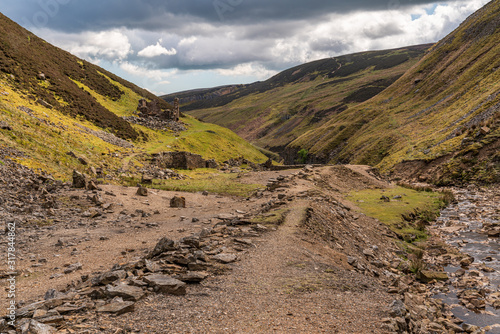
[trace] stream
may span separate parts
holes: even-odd
[[[468,188],[453,190],[457,202],[444,209],[433,227],[447,243],[459,249],[461,253],[468,254],[471,258],[467,261],[459,263],[451,261],[452,265],[444,267],[450,278],[447,288],[434,296],[439,298],[452,307],[453,314],[468,324],[486,328],[486,333],[500,334],[500,239],[497,235],[500,230],[500,189],[487,189]]]

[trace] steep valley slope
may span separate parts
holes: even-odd
[[[265,81],[246,85],[228,86],[204,90],[199,90],[177,93],[162,97],[171,102],[177,95],[180,99],[184,110],[197,118],[229,128],[244,138],[261,147],[279,153],[291,142],[304,133],[317,128],[334,116],[343,112],[347,109],[369,99],[387,88],[420,59],[431,45],[422,45],[392,50],[367,52],[319,60],[292,68],[282,72]]]
[[[227,129],[198,121],[191,117],[182,115],[180,122],[158,122],[153,118],[153,126],[141,124],[137,112],[139,99],[154,101],[160,109],[172,109],[171,105],[147,91],[101,68],[49,44],[0,14],[0,149],[8,152],[9,147],[25,153],[14,158],[28,167],[41,169],[68,181],[73,170],[88,173],[90,167],[103,170],[107,179],[120,181],[122,175],[131,176],[140,175],[139,170],[153,154],[165,151],[186,151],[200,155],[205,159],[214,159],[220,163],[232,158],[244,158],[253,162],[264,162],[267,158],[256,148]]]
[[[390,87],[370,100],[334,116],[324,125],[303,135],[289,145],[287,149],[289,159],[293,158],[300,149],[307,149],[310,161],[337,162],[350,162],[375,165],[386,171],[401,163],[399,170],[402,175],[444,184],[474,181],[492,183],[500,181],[500,157],[499,152],[500,126],[500,44],[500,1],[494,0],[472,15],[453,32],[433,47],[429,53]]]
[[[180,93],[191,115],[231,128],[255,144],[279,152],[286,163],[306,162],[311,163],[354,163],[375,166],[385,173],[391,173],[394,177],[433,182],[439,185],[500,182],[500,128],[500,45],[500,1],[493,0],[471,16],[454,31],[426,52],[427,46],[413,47],[396,50],[357,54],[318,61],[288,70],[266,81],[248,85],[225,87],[202,91]]]

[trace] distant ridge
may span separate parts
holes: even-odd
[[[267,80],[250,84],[226,86],[173,94],[162,97],[169,101],[178,95],[183,103],[182,109],[195,117],[230,128],[241,136],[259,146],[280,153],[291,142],[307,131],[316,128],[325,122],[333,115],[341,113],[351,105],[355,105],[367,100],[385,89],[402,75],[422,57],[431,44],[388,50],[365,52],[314,61],[288,69]]]

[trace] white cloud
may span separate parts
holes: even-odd
[[[50,31],[45,31],[37,32],[37,34],[44,36],[48,35],[47,39],[54,44],[82,58],[96,62],[102,58],[110,60],[122,60],[132,53],[132,47],[126,34],[117,28],[112,30],[99,32],[85,32],[78,34],[72,34]]]
[[[139,52],[138,53],[139,56],[150,58],[162,55],[166,55],[170,56],[175,55],[177,54],[177,50],[175,48],[171,48],[170,50],[165,48],[160,44],[162,40],[158,41],[156,45],[151,45],[145,48]]]
[[[266,79],[276,74],[278,72],[266,69],[264,66],[256,63],[243,63],[245,64],[240,64],[230,69],[219,69],[216,71],[219,75],[237,77],[240,76],[255,77],[259,79]]]
[[[130,74],[140,77],[145,77],[149,79],[154,79],[158,81],[161,81],[174,75],[178,72],[175,70],[153,70],[133,64],[129,62],[120,62],[120,68]]]
[[[194,44],[197,40],[198,38],[195,36],[189,36],[191,37],[184,38],[179,42],[179,46],[185,46]]]

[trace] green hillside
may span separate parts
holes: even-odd
[[[73,169],[86,170],[90,166],[103,168],[111,175],[119,175],[125,163],[129,167],[140,166],[144,159],[134,158],[162,151],[188,151],[202,155],[206,159],[215,159],[220,162],[242,156],[252,161],[262,162],[267,159],[259,150],[229,130],[211,124],[203,123],[189,116],[182,116],[181,122],[186,131],[155,130],[127,122],[121,116],[134,116],[139,99],[156,100],[162,108],[170,108],[169,104],[147,91],[136,86],[97,66],[93,65],[49,44],[0,14],[0,149],[13,148],[24,153],[24,157],[16,157],[18,161],[30,167],[39,168],[63,179],[68,179]],[[81,160],[87,161],[88,165],[82,164]]]
[[[422,161],[422,169],[428,168],[430,163],[439,164],[432,181],[444,183],[466,181],[498,182],[500,173],[499,141],[500,79],[500,0],[491,2],[470,17],[457,29],[433,47],[431,51],[415,66],[389,88],[363,104],[353,106],[332,118],[320,127],[304,134],[288,146],[287,151],[289,159],[293,158],[299,150],[308,150],[310,160],[328,162],[345,162],[375,165],[386,171],[404,161]]]
[[[307,131],[316,129],[332,117],[342,113],[347,109],[369,99],[387,88],[417,62],[431,45],[423,45],[392,50],[367,52],[320,60],[295,67],[282,72],[266,81],[248,85],[228,86],[204,90],[198,90],[176,94],[180,97],[185,111],[199,119],[227,127],[258,146],[281,153],[288,144]],[[169,102],[174,96],[163,96]]]

